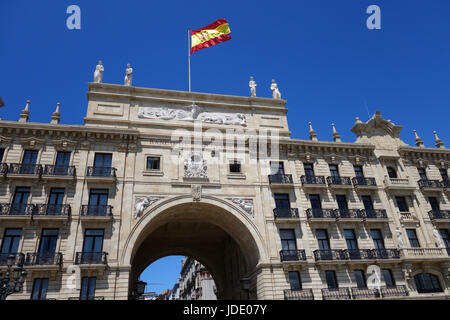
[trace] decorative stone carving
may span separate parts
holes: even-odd
[[[253,200],[251,199],[231,198],[232,202],[236,204],[245,211],[253,217],[254,215],[254,209]]]
[[[102,61],[99,61],[94,72],[94,82],[97,83],[102,83],[103,75],[104,68],[102,64]]]
[[[396,231],[397,240],[399,248],[405,248],[405,247],[402,236],[402,231],[397,226]]]
[[[134,217],[135,219],[140,216],[145,209],[152,204],[157,201],[161,199],[161,197],[157,197],[150,196],[146,197],[137,197],[136,200]]]
[[[201,200],[202,194],[202,186],[198,184],[191,186],[191,191],[192,197],[194,202],[197,202]]]
[[[256,97],[256,89],[257,85],[255,81],[254,80],[253,76],[251,76],[249,83],[250,91],[251,93],[251,97]]]
[[[433,236],[434,236],[436,240],[436,244],[438,248],[445,248],[445,246],[441,237],[440,233],[436,227],[437,226],[433,226]]]
[[[211,112],[202,112],[202,108],[193,103],[192,105],[186,108],[187,110],[164,107],[139,107],[138,118],[160,119],[165,120],[175,120],[192,121],[196,120],[207,123],[230,125],[239,125],[246,126],[246,116],[240,113],[234,114],[230,114]]]
[[[270,88],[272,92],[272,95],[273,99],[281,99],[281,94],[276,83],[274,79],[272,79],[272,82]]]
[[[184,164],[184,168],[185,172],[184,177],[191,178],[207,178],[207,165],[206,160],[203,159],[201,152],[192,152],[189,156],[185,161]]]
[[[132,74],[133,70],[130,65],[131,64],[127,64],[127,68],[125,74],[124,85],[127,86],[131,86],[132,84]]]

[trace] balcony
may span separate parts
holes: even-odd
[[[326,178],[328,185],[330,188],[334,188],[338,189],[339,188],[353,188],[352,182],[350,177],[340,177],[330,176]]]
[[[383,220],[387,221],[389,219],[388,218],[386,210],[382,209],[362,209],[363,214],[364,213],[366,221],[379,221]]]
[[[78,265],[106,265],[107,263],[107,252],[77,252],[76,255],[75,264]]]
[[[44,168],[43,174],[44,178],[47,177],[54,179],[74,179],[76,176],[76,170],[75,166],[65,166],[49,165],[45,165]]]
[[[325,177],[323,176],[316,176],[302,175],[301,178],[301,182],[303,187],[308,188],[319,188],[326,187]]]
[[[450,258],[446,249],[447,248],[401,248],[401,258],[404,260],[413,260],[411,261],[417,260],[421,261],[426,260],[441,260],[450,261]]]
[[[284,290],[284,300],[314,300],[314,297],[312,289],[301,289],[295,290],[288,289]]]
[[[87,221],[108,221],[112,220],[112,209],[113,207],[109,205],[82,205],[81,212],[81,219]]]
[[[88,166],[86,172],[86,178],[88,182],[94,182],[107,183],[107,182],[111,183],[116,181],[116,168],[110,167],[102,167]]]
[[[68,300],[105,300],[103,296],[96,296],[94,297],[69,297]]]
[[[365,219],[365,216],[363,211],[359,209],[345,209],[347,210],[340,209],[336,209],[335,214],[338,218],[338,221],[343,221],[341,222],[350,221],[361,221]]]
[[[338,217],[336,213],[335,209],[331,209],[313,208],[308,208],[306,211],[307,216],[308,220],[313,221],[322,221],[324,222],[335,221]]]
[[[7,266],[8,257],[10,257],[14,259],[13,265],[22,264],[25,260],[25,255],[22,253],[0,253],[0,266]]]
[[[45,252],[41,253],[38,252],[34,253],[27,253],[25,263],[25,265],[30,266],[55,266],[59,267],[61,266],[63,261],[63,257],[61,253],[59,252]]]
[[[42,165],[38,164],[28,164],[10,163],[8,167],[8,173],[6,174],[19,177],[24,177],[39,178],[41,177],[43,173],[43,169]]]
[[[358,189],[377,189],[377,186],[375,178],[357,177],[353,177],[352,180],[354,187]]]
[[[443,186],[439,180],[434,180],[422,179],[417,181],[420,189],[424,191],[442,191]]]
[[[342,260],[346,260],[346,256],[344,254],[343,250],[316,250],[313,252],[316,261],[325,261]]]
[[[361,288],[353,287],[355,288],[351,288],[351,291],[353,299],[369,299],[378,298],[380,297],[380,293],[377,289]]]
[[[348,288],[335,288],[331,289],[329,288],[326,288],[322,289],[322,296],[323,300],[337,300],[335,299],[342,300],[350,300],[351,296],[350,292]]]
[[[291,187],[293,186],[293,182],[292,175],[290,174],[273,174],[268,176],[270,185],[274,187]]]
[[[450,180],[448,179],[444,179],[440,182],[441,184],[448,193],[450,190]]]
[[[32,216],[33,220],[56,220],[54,219],[67,220],[71,215],[71,206],[67,204],[36,204],[36,210],[34,210]]]
[[[288,222],[298,222],[299,217],[299,213],[297,208],[275,208],[274,210],[273,208],[274,217],[277,221]]]
[[[373,259],[382,260],[400,259],[400,253],[398,249],[372,249],[371,252]]]
[[[345,249],[342,254],[346,261],[347,260],[366,260],[375,259],[373,253],[371,249]]]
[[[400,286],[396,286],[388,287],[387,286],[383,287],[380,288],[381,294],[384,297],[394,297],[409,296],[409,293],[406,287],[407,286],[401,285]]]
[[[288,261],[306,261],[306,255],[305,250],[281,250],[280,253],[280,258],[281,262]]]
[[[416,187],[413,184],[409,178],[391,178],[387,176],[386,176],[384,180],[385,186],[387,190],[409,191],[415,190]]]
[[[446,210],[438,210],[434,211],[432,210],[428,212],[428,214],[430,219],[436,222],[450,222],[450,211]]]
[[[16,204],[4,203],[0,203],[0,219],[11,220],[25,220],[30,219],[37,207],[33,204]]]
[[[8,165],[5,163],[0,163],[0,175],[3,175],[3,177],[7,177],[6,176],[8,172]]]

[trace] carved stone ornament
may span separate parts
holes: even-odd
[[[192,105],[181,109],[178,109],[166,107],[139,107],[138,118],[158,119],[165,120],[178,120],[191,121],[196,120],[207,123],[230,125],[239,125],[246,126],[246,120],[245,115],[240,113],[232,114],[213,112],[203,112],[201,108],[193,103]]]
[[[197,202],[201,200],[202,194],[202,186],[198,184],[194,185],[191,185],[191,191],[192,197],[194,202]]]
[[[245,211],[253,217],[254,215],[254,208],[253,201],[254,200],[250,199],[232,198],[231,201],[236,204]]]
[[[185,172],[184,177],[191,178],[207,178],[207,167],[206,160],[204,160],[201,153],[199,152],[194,152],[189,155],[189,157],[185,160],[184,164],[184,168]]]
[[[157,201],[161,199],[161,197],[147,196],[149,197],[137,197],[136,200],[134,216],[135,219],[140,216],[145,209],[152,204]]]

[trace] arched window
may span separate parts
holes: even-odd
[[[422,273],[414,276],[414,278],[416,286],[418,293],[428,293],[439,292],[443,292],[443,291],[440,285],[438,277],[432,274],[426,273]]]
[[[387,170],[389,178],[397,178],[397,174],[395,169],[392,167],[387,167]]]

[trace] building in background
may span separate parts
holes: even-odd
[[[169,299],[167,300],[179,300],[179,284],[177,281],[174,286],[169,295]]]
[[[139,296],[139,300],[156,300],[158,296],[156,293],[157,292],[147,292],[143,294],[144,295]]]
[[[170,297],[171,289],[165,289],[167,290],[163,290],[161,294],[157,296],[158,297],[154,300],[170,300],[169,297]]]
[[[179,282],[179,291],[180,289],[179,298],[181,300],[217,300],[215,283],[209,271],[199,262],[190,257],[186,257],[181,263],[182,265]]]

